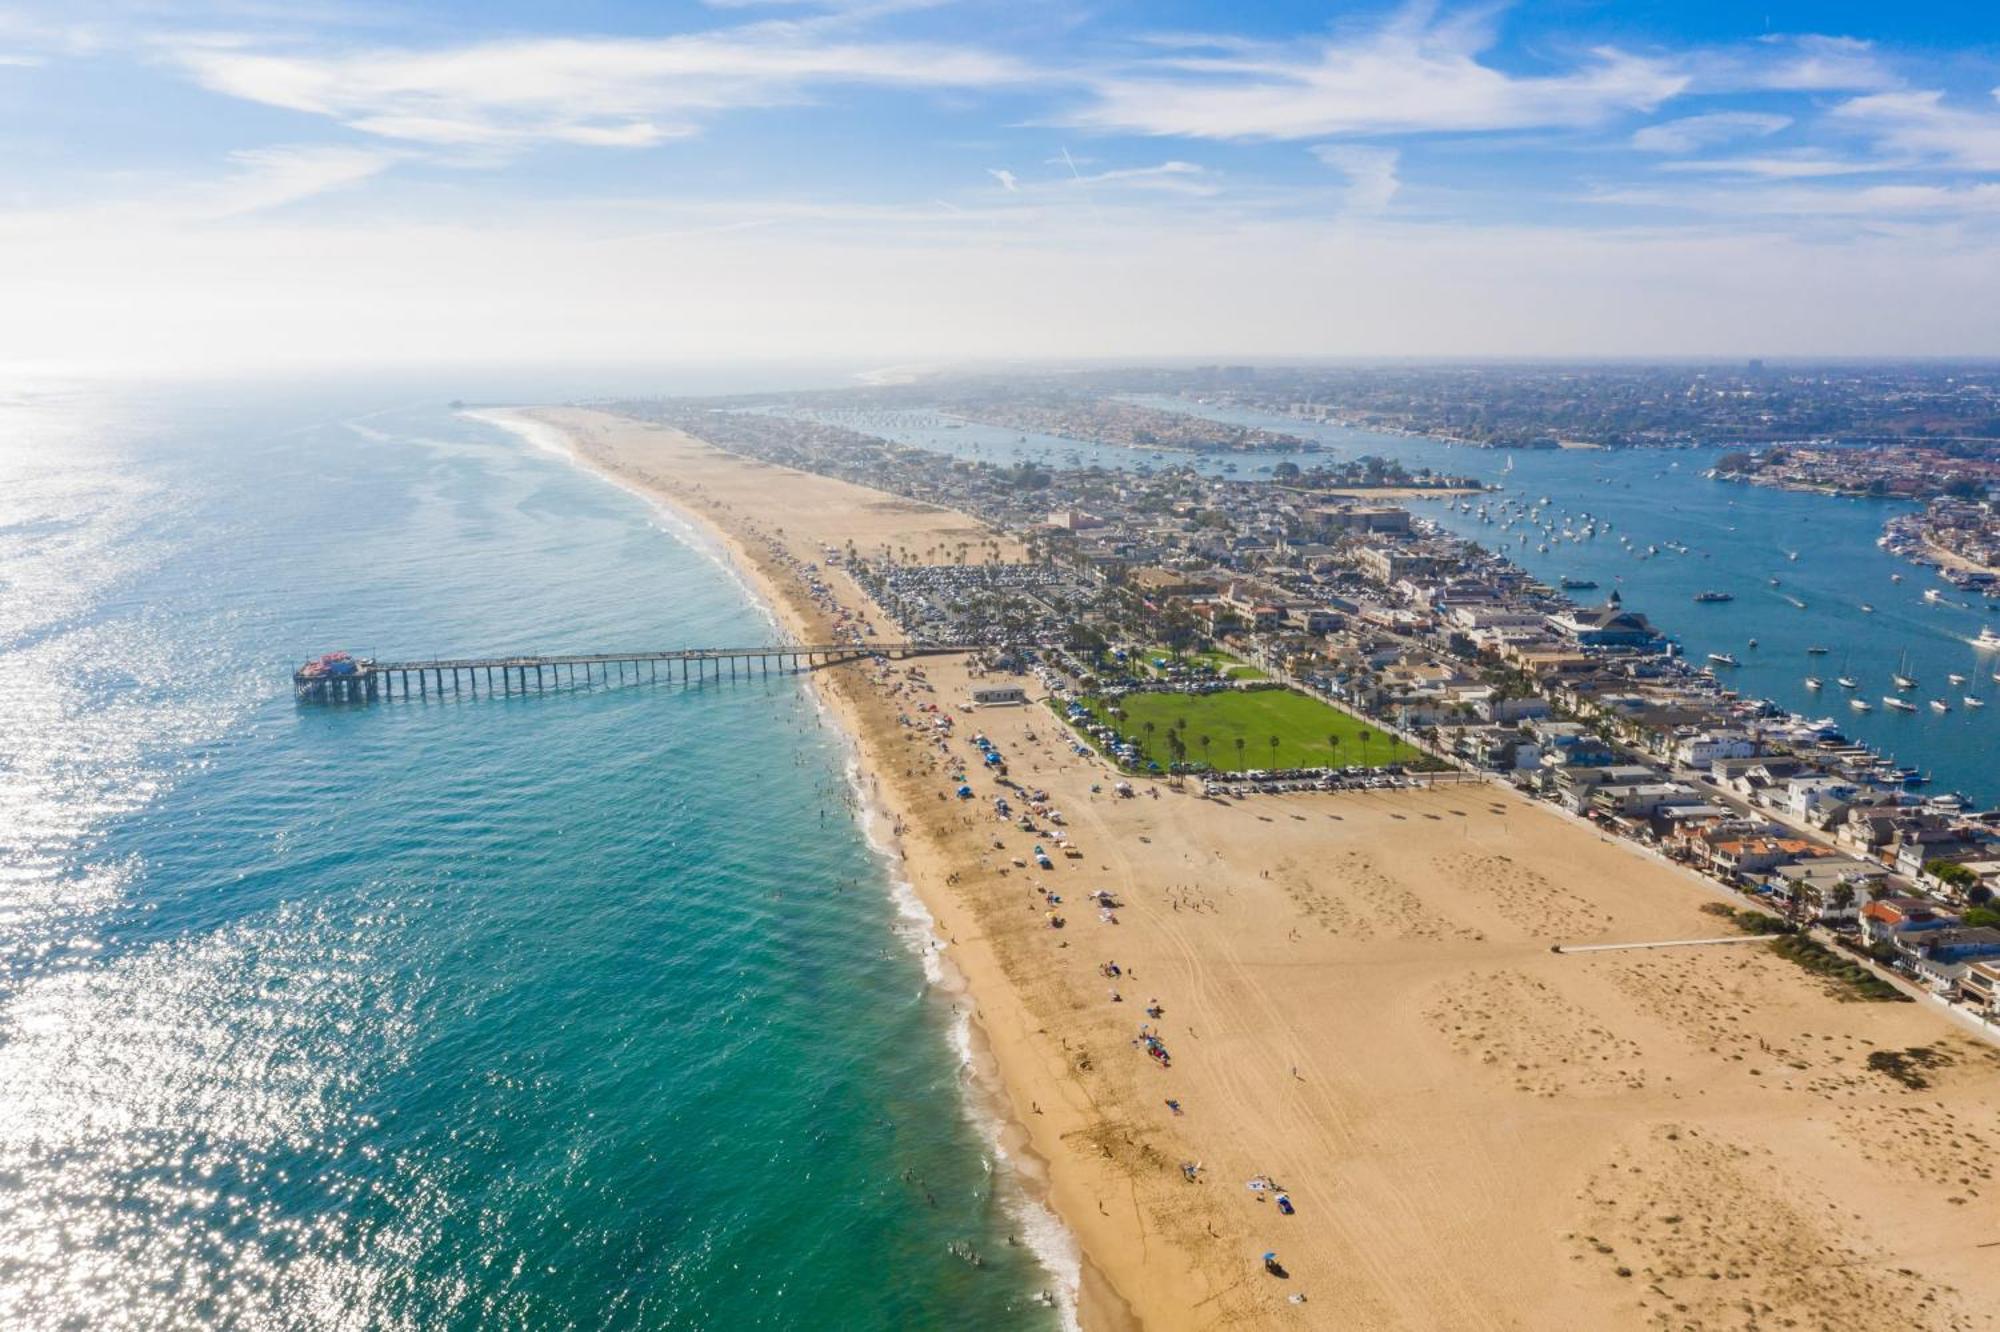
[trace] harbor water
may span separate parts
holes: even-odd
[[[862,837],[844,746],[795,678],[329,707],[295,704],[288,677],[297,661],[335,647],[384,658],[756,643],[774,631],[717,558],[640,500],[443,404],[452,387],[403,408],[364,388],[182,390],[16,385],[0,399],[0,1325],[17,1328],[1052,1328],[1067,1318],[1040,1296],[1064,1283],[1038,1256],[1062,1251],[966,1101],[955,1014],[926,978],[927,923]]]

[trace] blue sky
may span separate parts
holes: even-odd
[[[0,5],[0,277],[18,297],[0,316],[0,360],[163,365],[476,358],[1603,354],[2000,354],[1995,242],[2000,223],[2000,10],[1972,5],[1625,3],[1418,5],[711,0],[705,3],[134,3]]]

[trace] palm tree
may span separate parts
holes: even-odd
[[[1211,744],[1211,738],[1208,734],[1204,733],[1197,737],[1200,746],[1204,754],[1204,762],[1208,761],[1209,752]]]
[[[1150,754],[1151,742],[1155,729],[1155,722],[1148,720],[1142,723],[1142,727],[1147,739],[1146,747]]]
[[[1239,735],[1234,738],[1234,745],[1237,751],[1238,757],[1239,768],[1243,767],[1243,760],[1246,743],[1245,737]]]
[[[1357,734],[1362,747],[1364,766],[1368,761],[1367,755],[1369,742],[1373,735],[1368,728],[1361,728]]]
[[[1274,734],[1269,737],[1269,743],[1272,753],[1272,760],[1273,766],[1276,766],[1277,755],[1280,744],[1280,737]]]
[[[1337,733],[1329,733],[1327,737],[1330,752],[1332,759],[1329,766],[1338,766],[1338,754],[1341,738]]]

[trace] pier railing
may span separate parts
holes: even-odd
[[[604,684],[669,681],[692,683],[800,673],[877,657],[898,659],[979,651],[975,645],[893,643],[792,644],[730,648],[706,648],[645,652],[479,657],[384,661],[334,654],[298,668],[293,675],[295,693],[300,701],[317,703],[366,702],[379,699],[520,694]]]

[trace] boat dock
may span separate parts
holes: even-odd
[[[521,694],[606,684],[669,681],[695,683],[801,673],[875,657],[895,659],[964,653],[978,649],[964,645],[893,643],[844,643],[689,649],[649,652],[380,661],[335,651],[305,664],[293,672],[294,692],[302,703],[364,703],[380,699]]]

